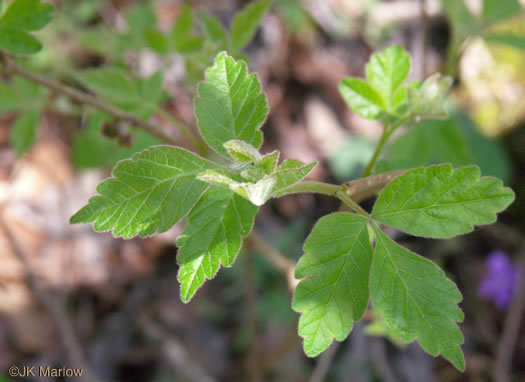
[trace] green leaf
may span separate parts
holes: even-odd
[[[443,163],[451,163],[454,168],[474,164],[479,166],[484,176],[495,176],[506,182],[509,178],[511,170],[507,153],[498,141],[481,135],[476,127],[465,115],[452,110],[448,119],[442,121],[424,120],[409,127],[406,132],[398,137],[387,147],[385,156],[375,168],[380,172],[409,169]]]
[[[190,34],[193,28],[193,19],[192,10],[190,5],[186,3],[182,7],[180,13],[177,18],[173,25],[171,33],[174,38],[178,38]]]
[[[425,120],[414,124],[407,129],[405,133],[396,138],[386,149],[385,157],[379,162],[377,168],[380,172],[384,172],[396,170],[401,170],[443,163],[451,163],[453,167],[457,167],[471,164],[475,164],[471,155],[468,144],[466,140],[454,120],[451,118],[443,121]]]
[[[261,21],[273,3],[273,0],[256,0],[258,1],[253,1],[235,15],[231,28],[231,49],[234,54],[239,53],[252,39]]]
[[[2,83],[0,86],[0,113],[6,113],[10,112],[15,111],[23,107],[26,102],[26,100],[23,93],[17,88],[15,83]]]
[[[178,279],[181,284],[181,298],[183,302],[188,302],[194,295],[206,279],[214,278],[219,269],[221,264],[228,267],[232,265],[241,247],[242,239],[250,233],[258,208],[246,200],[228,190],[216,186],[206,191],[190,212],[186,229],[176,242],[179,247],[177,261],[180,266]]]
[[[161,99],[163,78],[161,72],[157,72],[147,79],[140,78],[134,79],[130,75],[126,70],[115,67],[107,67],[103,68],[86,70],[77,74],[76,77],[84,86],[96,93],[105,100],[143,119],[148,119],[153,113]]]
[[[77,74],[76,77],[82,84],[102,97],[112,103],[123,105],[135,104],[136,102],[140,102],[139,92],[137,86],[126,70],[114,67],[105,67],[96,69],[86,70]]]
[[[15,0],[0,19],[0,25],[31,31],[35,31],[41,29],[51,21],[54,8],[52,4],[47,3],[43,3],[39,0]]]
[[[18,54],[31,54],[39,52],[42,48],[41,44],[38,40],[28,33],[20,29],[8,27],[0,26],[0,46],[6,50],[11,53]]]
[[[435,74],[427,78],[419,88],[414,86],[406,88],[406,99],[408,111],[414,116],[420,119],[442,119],[448,116],[444,106],[444,99],[453,82],[452,78],[448,76],[443,76],[439,73],[435,73]]]
[[[198,96],[195,101],[195,112],[201,133],[208,145],[222,155],[227,156],[227,152],[223,145],[224,143],[234,139],[241,140],[259,149],[262,142],[262,134],[259,129],[265,120],[269,110],[266,99],[265,94],[261,92],[261,86],[255,74],[248,75],[246,65],[243,61],[238,62],[223,52],[218,55],[213,66],[206,70],[206,81],[199,84],[198,91]]]
[[[207,38],[212,42],[217,45],[218,49],[222,50],[227,48],[228,40],[227,32],[221,22],[215,17],[201,11],[200,16],[204,32]]]
[[[522,9],[519,0],[483,0],[483,4],[482,15],[483,20],[489,23],[493,23],[507,19],[518,14]]]
[[[376,243],[370,274],[370,294],[374,310],[381,315],[385,324],[395,330],[404,342],[410,342],[417,339],[423,349],[433,356],[441,354],[462,372],[465,367],[464,357],[459,345],[463,343],[463,337],[456,323],[463,321],[463,313],[457,305],[463,298],[454,283],[448,279],[440,268],[430,261],[400,246],[375,227]]]
[[[150,29],[155,27],[157,23],[156,16],[150,4],[137,4],[132,7],[126,12],[125,17],[127,23],[130,29],[132,34],[140,35]]]
[[[112,172],[112,177],[104,181],[97,186],[98,195],[91,198],[88,204],[75,214],[70,220],[72,224],[79,223],[94,223],[94,229],[99,232],[112,230],[114,236],[128,238],[138,235],[144,236],[166,231],[172,226],[190,210],[208,186],[196,179],[196,175],[210,168],[218,168],[215,164],[182,149],[169,146],[155,146],[136,154],[130,159],[119,162]]]
[[[257,163],[261,161],[263,157],[257,150],[256,148],[247,143],[243,141],[236,140],[232,140],[227,142],[223,145],[227,151],[230,158],[237,162],[250,162]]]
[[[306,177],[313,169],[317,164],[317,162],[314,162],[307,165],[302,162],[298,160],[292,159],[287,159],[279,166],[277,168],[273,174],[275,178],[275,183],[272,189],[272,195],[276,196],[283,190],[297,183]]]
[[[497,43],[502,44],[521,50],[525,50],[525,36],[518,35],[512,34],[492,34],[484,37],[485,40],[490,43]]]
[[[129,158],[130,156],[151,146],[158,145],[162,143],[147,133],[140,129],[129,129],[132,136],[132,143],[130,147],[121,146],[116,139],[110,139],[102,134],[103,124],[111,122],[113,118],[103,113],[97,111],[90,114],[88,117],[85,129],[75,134],[72,147],[72,161],[76,168],[84,169],[104,167],[113,167],[120,160]]]
[[[36,139],[37,133],[37,129],[40,123],[41,117],[41,112],[38,110],[32,110],[24,113],[18,116],[13,125],[11,133],[11,142],[14,148],[17,157],[21,157],[26,151],[32,147]]]
[[[272,196],[279,196],[281,191],[303,179],[315,166],[317,162],[307,165],[297,160],[288,159],[275,169],[271,168],[269,173],[257,165],[249,167],[241,172],[241,176],[245,181],[240,180],[218,171],[208,170],[198,175],[198,179],[212,184],[226,186],[232,191],[250,201],[255,205],[260,206],[267,202]],[[265,157],[270,158],[272,163],[275,156],[271,154]],[[264,166],[265,164],[262,160],[259,165]]]
[[[191,6],[188,4],[184,4],[180,14],[174,24],[171,32],[170,39],[173,48],[180,53],[185,53],[197,51],[202,48],[204,40],[201,36],[197,36],[193,34],[193,16]]]
[[[40,0],[15,0],[0,19],[0,46],[11,53],[18,54],[31,54],[40,51],[42,47],[41,43],[28,32],[38,30],[42,28],[51,21],[54,8],[50,3],[41,3]]]
[[[366,73],[368,82],[383,99],[383,104],[387,106],[387,110],[390,111],[394,102],[394,97],[398,89],[407,77],[410,70],[410,56],[405,52],[401,46],[394,45],[380,52],[374,53],[366,66]]]
[[[360,79],[354,78],[344,78],[339,85],[339,91],[347,104],[352,111],[361,116],[368,119],[380,119],[381,116],[385,107],[382,97],[366,82]]]
[[[491,177],[480,177],[479,167],[475,166],[463,167],[453,170],[449,164],[411,170],[398,177],[389,183],[381,193],[374,206],[372,218],[382,223],[392,226],[412,235],[433,238],[448,238],[461,234],[471,232],[475,225],[481,225],[493,223],[496,219],[496,213],[505,209],[514,199],[514,194],[511,189],[504,187],[499,179]]]
[[[444,12],[450,20],[456,39],[463,39],[477,33],[480,29],[479,22],[472,14],[466,5],[464,0],[442,0],[442,5]]]
[[[297,264],[296,278],[303,279],[298,285],[294,293],[292,307],[296,311],[302,313],[299,323],[299,335],[304,338],[304,349],[307,356],[315,356],[327,349],[334,339],[342,342],[351,331],[353,324],[361,318],[368,304],[368,279],[372,256],[372,249],[369,239],[366,219],[360,215],[345,213],[335,213],[319,219],[306,241],[304,247],[305,254]]]
[[[21,77],[17,76],[13,76],[9,82],[0,83],[0,113],[7,113],[16,111],[21,112],[25,111],[29,112],[42,109],[47,101],[48,90]]]

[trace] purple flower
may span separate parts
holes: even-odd
[[[512,264],[507,254],[502,251],[495,251],[490,253],[485,262],[486,274],[484,278],[481,282],[478,289],[478,294],[484,299],[493,301],[496,307],[500,310],[505,310],[511,301],[513,293],[518,282],[519,276],[519,271],[518,267]]]

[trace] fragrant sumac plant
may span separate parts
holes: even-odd
[[[236,60],[223,52],[218,55],[213,66],[207,69],[205,81],[199,84],[195,105],[195,114],[202,138],[218,154],[214,161],[177,147],[163,145],[149,148],[117,164],[110,178],[99,184],[96,196],[70,219],[72,223],[94,223],[95,231],[111,231],[118,238],[145,237],[167,230],[185,216],[186,228],[177,241],[181,299],[187,303],[207,279],[213,278],[221,266],[231,266],[242,246],[242,238],[249,235],[259,208],[271,199],[300,192],[321,193],[339,198],[351,212],[333,213],[320,219],[306,240],[303,257],[298,262],[295,275],[300,281],[294,292],[292,308],[300,313],[299,334],[303,338],[306,355],[315,356],[324,351],[334,339],[341,341],[347,337],[356,321],[360,321],[371,299],[373,310],[395,334],[405,342],[417,340],[426,351],[434,356],[441,354],[462,371],[465,365],[460,345],[464,339],[456,323],[464,319],[458,304],[462,298],[456,286],[436,264],[394,242],[381,228],[383,224],[415,236],[444,239],[471,232],[475,226],[493,223],[497,214],[514,200],[514,193],[494,177],[481,177],[477,166],[454,168],[449,164],[406,170],[392,180],[381,191],[370,213],[351,198],[350,187],[304,180],[317,163],[306,164],[294,159],[279,160],[279,151],[264,153],[259,152],[263,139],[261,129],[269,110],[257,76],[248,72],[244,62]],[[373,55],[366,68],[366,79],[348,78],[341,80],[339,90],[351,109],[363,117],[380,120],[384,128],[382,137],[364,175],[371,174],[382,149],[393,132],[402,125],[412,120],[444,116],[443,100],[452,80],[435,74],[422,83],[404,83],[411,67],[409,56],[397,45]]]
[[[417,341],[432,356],[442,355],[461,371],[466,367],[460,346],[464,340],[457,324],[464,319],[458,304],[463,297],[455,285],[436,264],[396,243],[383,229],[387,226],[416,237],[447,239],[473,231],[474,227],[495,222],[497,213],[505,209],[514,199],[514,193],[497,178],[481,176],[478,166],[454,167],[449,163],[382,173],[378,163],[390,138],[402,125],[410,129],[413,121],[447,117],[444,100],[453,79],[436,73],[422,82],[406,82],[410,69],[410,57],[400,46],[393,46],[372,55],[366,67],[366,79],[346,78],[339,83],[340,94],[355,114],[378,121],[383,127],[382,135],[361,177],[340,185],[304,180],[317,164],[291,159],[281,160],[279,151],[262,153],[263,134],[261,130],[270,110],[257,74],[249,74],[242,51],[253,37],[260,20],[272,5],[272,0],[253,1],[235,16],[228,32],[217,18],[200,13],[201,35],[194,32],[192,10],[185,6],[169,33],[159,31],[151,8],[135,8],[125,16],[130,32],[118,37],[118,44],[132,49],[150,49],[161,55],[182,54],[193,67],[206,66],[205,79],[198,85],[194,112],[201,137],[172,121],[195,152],[178,147],[175,141],[148,121],[156,113],[171,121],[174,117],[158,107],[164,97],[161,70],[146,78],[135,78],[125,69],[120,56],[113,59],[121,65],[77,72],[74,80],[97,96],[58,84],[20,67],[13,55],[29,55],[42,49],[33,33],[49,23],[54,7],[39,0],[16,0],[0,15],[0,47],[2,70],[14,77],[8,86],[0,86],[3,101],[0,112],[17,112],[11,139],[19,156],[32,145],[43,109],[53,103],[49,93],[59,93],[89,107],[88,130],[75,137],[73,150],[81,158],[96,158],[95,168],[119,160],[110,177],[98,185],[97,194],[71,218],[71,223],[92,223],[96,232],[111,231],[116,238],[148,237],[168,230],[183,219],[186,227],[177,240],[181,300],[188,303],[205,281],[214,277],[222,266],[232,266],[246,237],[250,236],[258,210],[272,199],[296,193],[316,193],[339,198],[343,210],[320,218],[304,243],[304,254],[295,267],[296,284],[291,307],[300,314],[299,335],[304,338],[304,353],[316,357],[335,340],[343,341],[369,305],[391,334],[405,342]],[[118,135],[130,125],[141,129],[127,151],[100,139],[99,130],[104,126],[107,135]],[[379,193],[370,212],[359,205],[361,199]],[[35,101],[30,105],[25,101],[29,96]],[[367,192],[355,188],[364,184]],[[119,143],[128,143],[124,134]]]

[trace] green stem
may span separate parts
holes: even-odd
[[[402,117],[397,120],[392,126],[384,125],[383,133],[370,160],[367,165],[361,176],[363,178],[371,175],[373,169],[382,151],[388,140],[395,130],[408,121],[412,118],[412,114],[408,113]]]
[[[352,200],[348,194],[348,189],[343,185],[341,185],[336,195],[339,199],[349,207],[355,212],[360,215],[365,216],[363,217],[369,218],[370,216],[367,211],[364,210],[359,204]]]
[[[367,165],[361,176],[361,178],[363,178],[371,175],[371,173],[379,157],[379,156],[383,149],[390,135],[389,130],[388,132],[388,127],[385,127],[382,135],[370,160]]]
[[[351,199],[347,193],[348,191],[347,187],[343,185],[337,185],[314,181],[304,181],[286,188],[274,196],[278,197],[298,193],[316,193],[336,197],[348,206],[352,210],[357,213],[368,218],[369,214],[355,202]]]

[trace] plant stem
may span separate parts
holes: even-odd
[[[408,113],[401,117],[391,126],[387,125],[384,126],[383,133],[380,139],[372,156],[361,176],[361,178],[367,177],[371,174],[374,167],[383,149],[388,140],[395,130],[408,121],[412,118],[412,114]]]
[[[142,129],[151,135],[166,143],[173,145],[179,145],[179,142],[173,137],[165,132],[163,128],[141,119],[131,114],[111,105],[105,103],[92,95],[68,86],[59,83],[39,75],[26,70],[16,64],[12,60],[7,54],[0,52],[2,62],[4,66],[4,70],[9,74],[16,74],[32,82],[48,88],[53,91],[65,95],[81,104],[89,105],[114,117],[119,120],[126,121]],[[182,126],[187,134],[192,134],[187,129]],[[190,141],[192,145],[195,143]]]
[[[383,131],[382,135],[371,158],[361,176],[361,179],[370,175],[377,160],[386,143],[387,142],[390,135],[388,128],[389,127],[385,127]]]
[[[286,195],[305,192],[322,194],[338,198],[355,212],[365,217],[369,217],[369,214],[350,198],[348,188],[344,185],[337,185],[314,181],[303,181],[287,188],[276,195],[279,197]]]

